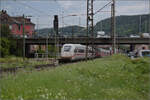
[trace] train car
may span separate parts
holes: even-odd
[[[102,57],[109,56],[111,55],[111,51],[106,49],[100,48],[96,48],[96,58]]]
[[[70,61],[77,60],[81,60],[86,58],[86,46],[85,45],[77,44],[64,44],[61,50],[61,59],[64,60],[72,60]],[[95,56],[95,54],[92,54],[94,53],[94,49],[92,53],[92,49],[92,48],[88,46],[88,51],[87,58],[94,58]]]
[[[100,55],[101,57],[110,56],[111,55],[111,51],[106,49],[100,48]]]
[[[141,57],[150,57],[150,50],[141,50],[138,52],[138,56]]]
[[[81,60],[86,58],[86,47],[85,45],[77,44],[64,44],[62,48],[61,49],[61,60],[68,60],[72,61],[77,60]],[[88,50],[87,48],[88,51],[87,56],[88,60],[90,58],[96,58],[100,57],[109,56],[111,55],[111,51],[106,49],[100,48],[94,48],[92,51],[92,47],[88,46]]]

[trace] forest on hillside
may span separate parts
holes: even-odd
[[[126,15],[116,16],[116,32],[118,36],[128,36],[132,34],[136,35],[140,35],[142,33],[148,33],[149,31],[149,22],[150,16],[147,14],[143,15],[136,15],[128,16]],[[64,35],[67,36],[86,36],[86,28],[84,27],[79,26],[75,25],[73,26],[68,26],[61,28],[59,28],[59,35],[64,36]],[[111,31],[111,18],[107,18],[107,19],[102,20],[96,23],[96,25],[94,27],[94,34],[97,35],[95,34],[99,31],[103,31],[107,34],[110,35]],[[49,35],[47,34],[54,35],[53,28],[46,28],[42,29],[36,30],[37,32],[37,36],[41,36],[43,37]]]

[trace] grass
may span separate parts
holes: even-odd
[[[53,62],[49,61],[38,61],[31,59],[27,59],[26,57],[24,61],[23,58],[19,57],[7,57],[5,58],[0,58],[0,64],[1,64],[0,68],[9,68],[24,67],[34,67],[38,65],[46,64],[50,64]]]
[[[25,73],[21,72],[14,76],[10,75],[1,79],[0,82],[1,93],[0,98],[3,100],[59,100],[113,100],[149,100],[150,88],[150,65],[149,58],[143,58],[132,60],[124,56],[120,55],[113,55],[115,56],[93,60],[95,61],[82,62],[70,65],[65,65],[60,67],[56,67],[55,69],[39,71],[34,71],[31,73]]]

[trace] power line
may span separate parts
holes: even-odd
[[[39,12],[37,13],[42,13],[47,15],[50,16],[52,15],[49,15],[45,12],[35,8],[31,6],[21,2],[16,0],[14,0],[15,2],[18,1],[16,2],[22,5],[30,8],[33,9],[33,10]]]
[[[113,2],[111,1],[105,5],[94,13],[94,16],[96,14],[106,7]]]

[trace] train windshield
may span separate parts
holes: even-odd
[[[143,51],[142,54],[143,57],[150,57],[150,51]]]
[[[65,46],[64,49],[65,52],[69,52],[71,48],[71,46]]]

